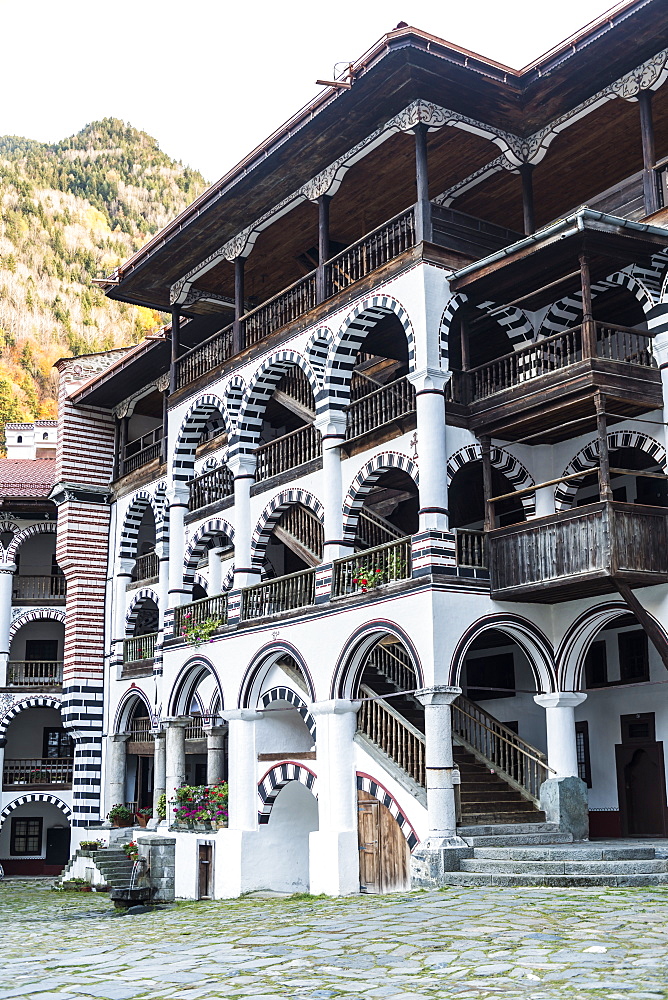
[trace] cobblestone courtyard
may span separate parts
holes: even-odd
[[[46,880],[10,880],[0,883],[1,966],[0,999],[63,1000],[93,997],[111,1000],[182,998],[186,1000],[297,998],[303,1000],[382,998],[402,1000],[485,998],[652,1000],[668,997],[668,894],[665,889],[452,889],[382,897],[262,899],[178,904],[145,914],[118,916],[105,894],[54,893]]]

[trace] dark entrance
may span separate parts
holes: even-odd
[[[655,720],[654,713],[621,716],[622,744],[615,747],[621,825],[623,836],[666,836],[666,800],[663,755],[663,743],[655,740]]]
[[[46,847],[45,866],[64,867],[69,859],[70,853],[70,838],[71,832],[68,827],[53,827],[46,830]]]
[[[198,899],[211,898],[212,893],[211,890],[213,874],[212,867],[212,856],[213,848],[211,844],[199,844],[198,851]]]
[[[410,890],[410,851],[398,824],[388,809],[377,800],[364,791],[358,791],[358,841],[360,864],[360,888],[362,892],[375,894]]]

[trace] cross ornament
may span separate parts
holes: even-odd
[[[413,449],[413,453],[412,458],[417,461],[418,455],[417,449],[418,443],[418,438],[417,431],[415,431],[409,443],[410,447]]]

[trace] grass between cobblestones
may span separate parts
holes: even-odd
[[[664,889],[450,888],[442,891],[332,899],[301,894],[284,899],[248,897],[232,901],[182,902],[141,915],[118,915],[106,895],[52,892],[46,879],[0,881],[0,925],[2,932],[0,1000],[81,1000],[220,1000],[273,1000],[278,997],[299,1000],[408,1000],[520,998],[524,1000],[665,1000],[668,996],[668,892]]]

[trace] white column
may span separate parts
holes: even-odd
[[[451,704],[461,693],[460,687],[441,685],[416,691],[415,695],[425,708],[425,751],[428,819],[429,827],[427,848],[439,848],[463,844],[456,832],[456,806],[453,779],[454,762],[452,746],[452,731]]]
[[[221,554],[226,551],[223,547],[211,548],[208,553],[208,597],[218,596],[222,590],[222,567]]]
[[[256,740],[256,727],[264,718],[263,713],[248,709],[222,711],[222,716],[229,724],[228,747],[229,773],[229,795],[228,799],[229,819],[229,828],[238,831],[257,831],[259,804],[257,786],[258,782]]]
[[[409,374],[408,378],[415,387],[416,393],[419,481],[419,531],[448,530],[447,468],[447,452],[444,391],[451,374],[440,369],[426,368]]]
[[[668,303],[663,303],[651,309],[651,315],[648,321],[648,330],[656,333],[652,343],[654,355],[661,372],[662,382],[664,413],[668,403]],[[668,426],[664,426],[664,444],[668,450]]]
[[[131,582],[134,559],[120,559],[114,583],[113,626],[113,653],[118,664],[123,662],[124,639],[126,634],[127,592],[127,584]]]
[[[13,577],[16,567],[12,562],[7,564],[0,564],[0,688],[7,686],[7,665],[9,657],[10,640],[9,636],[12,617],[12,597]]]
[[[234,477],[234,501],[235,537],[234,541],[235,559],[234,588],[239,589],[259,581],[260,571],[253,567],[251,561],[251,550],[252,530],[250,506],[250,490],[255,480],[256,459],[254,455],[233,455],[228,460],[228,466]]]
[[[169,501],[169,606],[174,607],[188,602],[191,598],[190,592],[185,589],[183,583],[183,566],[185,550],[185,526],[184,519],[188,509],[189,492],[186,484],[174,484],[168,495]]]
[[[165,732],[162,730],[154,733],[154,758],[153,781],[153,819],[158,819],[158,803],[160,796],[166,792],[166,739]]]
[[[341,446],[345,439],[347,419],[345,413],[337,411],[323,413],[315,420],[315,426],[322,438],[323,476],[322,497],[324,508],[324,548],[323,561],[328,562],[351,553],[352,546],[344,544],[343,534]]]
[[[354,737],[357,727],[357,713],[361,703],[340,699],[312,704],[311,711],[316,719],[317,779],[319,830],[310,834],[310,893],[315,894],[341,895],[358,892],[359,888],[359,863],[357,829],[357,799],[354,748]]]
[[[578,776],[577,752],[575,722],[575,708],[586,700],[586,693],[578,692],[558,692],[554,693],[534,695],[534,701],[545,709],[546,715],[547,743],[547,761],[550,768],[556,773],[549,776],[556,778]]]
[[[186,766],[185,753],[185,730],[191,720],[186,716],[163,719],[165,730],[165,790],[167,805],[167,817],[170,821],[170,803],[175,797],[176,790],[184,783]]]
[[[169,604],[169,543],[165,540],[156,543],[156,551],[159,560],[158,589],[158,608],[159,614],[158,629],[164,634],[164,628],[165,614]]]
[[[108,806],[107,811],[117,804],[125,804],[126,798],[126,744],[129,738],[129,734],[115,734],[107,736],[107,758],[108,778],[107,782]]]
[[[225,740],[227,732],[227,727],[213,726],[205,730],[207,743],[207,785],[217,785],[222,783],[225,779]]]

